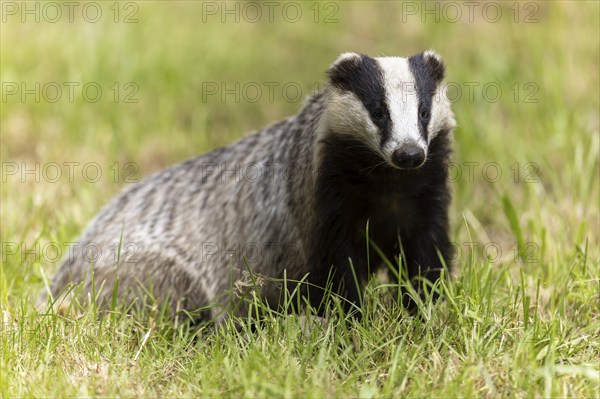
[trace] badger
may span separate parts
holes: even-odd
[[[372,57],[355,53],[342,53],[328,69],[328,84],[308,98],[299,113],[231,144],[159,172],[129,188],[111,202],[93,219],[49,286],[52,298],[62,297],[63,304],[73,300],[72,283],[80,286],[79,295],[92,296],[100,303],[107,304],[116,297],[128,304],[148,295],[176,310],[198,311],[198,319],[222,320],[230,310],[239,315],[247,311],[247,294],[260,295],[271,307],[282,303],[283,291],[297,287],[305,302],[319,308],[329,286],[350,308],[359,307],[363,284],[384,259],[402,261],[408,276],[435,281],[444,267],[451,267],[448,212],[451,196],[447,179],[454,117],[444,90],[445,67],[439,55],[430,50],[408,57]],[[109,256],[118,246],[120,257]]]

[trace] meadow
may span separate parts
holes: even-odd
[[[262,2],[240,3],[179,1],[95,2],[1,2],[0,60],[1,256],[0,283],[0,397],[182,397],[575,397],[600,398],[600,182],[599,2],[583,1],[462,3],[406,2]],[[446,62],[449,93],[457,120],[451,176],[453,199],[451,213],[455,271],[437,284],[445,299],[439,302],[423,301],[416,316],[389,300],[390,287],[373,280],[367,288],[362,320],[336,318],[304,335],[297,315],[278,315],[257,305],[263,323],[238,330],[233,319],[218,328],[194,328],[153,308],[132,317],[118,307],[101,318],[95,304],[64,315],[47,308],[38,313],[33,303],[89,220],[120,190],[160,169],[231,142],[299,110],[305,97],[326,83],[325,71],[340,52],[353,51],[373,55],[410,55],[432,47]]]

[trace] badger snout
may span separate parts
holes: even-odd
[[[416,144],[406,144],[393,151],[391,159],[392,163],[397,167],[403,169],[410,169],[417,168],[423,165],[426,159],[426,154],[424,149],[420,146]]]

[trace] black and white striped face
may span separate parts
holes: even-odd
[[[439,56],[431,50],[408,58],[394,57],[373,58],[353,53],[343,53],[328,70],[331,86],[330,97],[326,113],[326,122],[329,129],[335,133],[349,135],[359,138],[392,165],[403,169],[418,168],[426,162],[429,144],[442,132],[448,132],[456,125],[442,83],[444,76],[444,66]]]

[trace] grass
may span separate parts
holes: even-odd
[[[86,22],[77,7],[72,24],[66,15],[57,23],[10,14],[3,1],[0,73],[2,84],[0,156],[2,160],[0,311],[0,397],[128,396],[323,397],[600,397],[599,107],[598,2],[525,3],[519,6],[519,23],[514,23],[514,3],[501,3],[502,19],[492,24],[477,7],[471,23],[465,7],[459,23],[409,13],[405,3],[342,3],[328,10],[324,3],[315,24],[312,3],[302,4],[304,17],[295,24],[275,13],[273,22],[250,23],[209,15],[201,2],[137,2],[136,23],[115,23],[112,3],[100,3],[104,15],[98,23]],[[447,300],[435,304],[425,301],[418,317],[409,314],[389,300],[388,287],[372,283],[365,294],[365,318],[348,322],[334,316],[328,325],[303,335],[297,315],[275,316],[256,303],[265,321],[253,331],[235,329],[232,320],[216,330],[193,330],[152,308],[133,318],[117,310],[100,319],[93,307],[64,317],[52,312],[37,314],[31,302],[65,257],[68,242],[73,242],[102,205],[132,181],[179,161],[227,143],[298,110],[304,95],[325,82],[324,70],[340,52],[351,50],[374,55],[406,55],[434,47],[446,61],[449,81],[461,90],[453,105],[457,121],[453,174],[452,238],[457,250],[455,275],[439,284]],[[59,101],[51,102],[51,85],[37,102],[34,95],[8,95],[11,83],[33,88],[38,81],[41,89],[53,81],[64,89]],[[269,99],[266,82],[300,86],[303,97],[277,90]],[[98,102],[89,102],[79,89],[94,82],[103,90]],[[223,83],[240,95],[207,94],[206,89]],[[242,90],[249,82],[262,88],[259,99]],[[486,83],[501,89],[501,97],[494,103],[492,91],[483,91]],[[71,102],[65,82],[78,82]],[[121,3],[119,21],[133,10]],[[338,22],[323,22],[330,11]],[[55,162],[61,169],[60,179],[52,171]],[[524,23],[531,11],[537,22]]]

